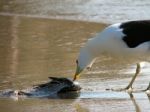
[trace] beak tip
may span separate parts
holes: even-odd
[[[81,69],[77,64],[77,67],[73,80],[74,81],[78,79],[79,79],[81,71],[83,71]]]
[[[75,73],[73,80],[74,82],[77,78],[77,75]]]
[[[78,79],[79,79],[80,75],[79,74],[75,74],[73,80],[74,81]]]

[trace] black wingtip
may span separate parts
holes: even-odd
[[[49,79],[54,80],[58,80],[60,78],[54,77],[48,77]]]

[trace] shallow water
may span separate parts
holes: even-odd
[[[89,38],[106,26],[101,24],[84,22],[67,21],[63,20],[41,19],[24,17],[12,16],[0,16],[0,24],[2,28],[0,31],[1,42],[0,45],[0,64],[0,89],[20,89],[30,87],[35,84],[43,83],[43,81],[47,81],[47,77],[51,76],[66,77],[72,78],[75,68],[75,60],[78,54],[79,49],[84,43]],[[20,99],[19,101],[15,101],[11,99],[0,99],[0,105],[1,111],[9,111],[13,112],[18,111],[22,112],[25,111],[47,111],[64,112],[64,110],[67,112],[90,112],[107,111],[105,112],[123,111],[125,110],[131,112],[135,111],[136,108],[135,105],[137,102],[138,107],[145,112],[150,109],[148,97],[143,93],[139,93],[134,94],[136,101],[132,100],[127,93],[120,93],[105,91],[106,88],[110,88],[125,87],[130,79],[132,73],[134,73],[135,66],[131,66],[132,64],[128,63],[116,62],[107,57],[103,56],[94,65],[92,70],[88,72],[86,71],[82,74],[79,82],[82,88],[81,93],[74,99]],[[134,86],[140,89],[146,88],[149,81],[148,78],[149,71],[148,69],[149,63],[142,63],[147,66],[143,66],[143,73],[139,77],[136,82]]]
[[[78,54],[79,50],[89,38],[93,36],[98,32],[102,30],[107,25],[103,24],[86,22],[64,20],[54,19],[50,19],[48,18],[51,13],[45,12],[46,17],[42,15],[39,11],[44,12],[43,10],[48,11],[44,8],[48,8],[63,10],[60,6],[64,7],[64,4],[56,7],[45,7],[48,2],[43,2],[43,6],[40,1],[39,1],[34,4],[34,0],[31,0],[27,2],[23,0],[20,2],[16,0],[8,2],[4,0],[0,2],[1,7],[0,8],[0,54],[0,90],[7,89],[23,89],[31,86],[37,84],[47,81],[49,76],[53,76],[64,77],[72,78],[75,71],[75,61]],[[92,71],[85,71],[81,76],[79,82],[82,88],[81,93],[76,96],[76,98],[70,99],[35,99],[37,98],[29,99],[20,99],[16,101],[12,99],[0,99],[0,110],[3,112],[24,112],[28,111],[45,112],[97,112],[101,111],[108,112],[119,112],[123,111],[132,112],[149,112],[150,108],[150,98],[144,93],[135,93],[131,96],[124,92],[114,92],[104,90],[107,88],[116,88],[125,87],[131,78],[133,73],[135,69],[134,62],[127,62],[112,60],[111,57],[101,56],[93,66]],[[137,79],[134,85],[135,88],[142,89],[146,88],[149,82],[149,70],[150,64],[143,62],[142,73]],[[74,4],[86,3],[86,0],[80,0]],[[66,1],[67,3],[71,3],[75,6],[72,2]],[[75,10],[73,7],[70,11]],[[54,14],[60,14],[55,12],[54,10]],[[40,5],[43,8],[39,9]],[[66,17],[68,15],[61,15]]]
[[[45,1],[37,0],[1,0],[0,3],[0,15],[17,15],[34,17],[43,18],[48,18],[67,19],[72,20],[91,21],[98,22],[111,23],[120,22],[130,20],[145,19],[149,19],[150,11],[149,9],[150,5],[150,1],[148,0],[74,0],[76,1],[68,0],[43,0]]]

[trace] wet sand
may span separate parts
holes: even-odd
[[[1,41],[0,45],[2,46],[0,49],[1,57],[0,61],[2,62],[0,69],[0,73],[5,75],[1,75],[1,79],[2,79],[1,83],[6,83],[2,80],[8,79],[12,81],[18,81],[23,79],[29,81],[25,84],[34,84],[32,83],[29,82],[33,79],[36,81],[43,80],[47,80],[47,76],[58,76],[62,77],[63,76],[72,78],[75,70],[75,61],[79,50],[87,40],[89,38],[96,34],[96,32],[102,29],[102,28],[107,25],[94,23],[84,22],[79,22],[62,20],[46,19],[32,18],[16,16],[0,16],[0,25],[4,28],[0,30]],[[20,84],[17,86],[21,86]],[[23,84],[24,86],[24,81]]]
[[[0,25],[2,28],[0,31],[1,42],[0,45],[1,46],[0,51],[1,56],[0,57],[0,90],[13,88],[16,89],[20,89],[30,87],[35,84],[41,83],[43,81],[47,81],[47,77],[51,76],[66,77],[72,78],[75,68],[75,60],[78,54],[79,49],[83,46],[87,39],[93,36],[108,25],[103,24],[86,22],[74,21],[61,20],[49,19],[43,19],[27,17],[17,16],[0,16]],[[144,93],[134,93],[132,97],[127,93],[123,92],[114,92],[104,90],[107,88],[114,88],[125,87],[130,79],[135,70],[135,66],[131,66],[131,63],[124,63],[115,61],[107,57],[103,56],[94,65],[91,72],[85,71],[81,76],[79,82],[82,88],[81,92],[76,98],[70,99],[22,99],[15,101],[12,99],[0,99],[0,107],[2,112],[9,111],[14,112],[19,111],[17,112],[32,111],[41,112],[45,111],[46,112],[50,111],[55,112],[98,112],[102,111],[109,112],[119,112],[123,111],[132,112],[148,112],[150,109],[149,102],[149,97]],[[145,63],[144,69],[141,75],[139,76],[134,85],[134,87],[141,89],[146,88],[149,81],[148,78],[149,71],[148,68],[150,65]]]
[[[32,0],[28,1],[24,0],[15,0],[11,1],[1,0],[0,3],[0,73],[0,90],[9,89],[23,89],[46,81],[49,76],[65,77],[72,78],[75,71],[75,61],[79,52],[79,50],[87,40],[95,35],[109,24],[103,24],[100,22],[112,23],[127,20],[147,18],[149,6],[149,1],[144,1],[138,0],[134,2],[126,0],[124,2],[112,0],[111,2],[103,1],[80,0],[75,2],[64,0],[63,4],[60,0],[40,1],[42,0]],[[71,99],[28,99],[20,99],[16,101],[10,98],[0,99],[0,111],[3,112],[76,112],[102,112],[100,111],[109,112],[149,112],[150,108],[150,98],[144,93],[133,93],[133,95],[123,92],[118,92],[106,91],[107,88],[120,88],[126,86],[134,73],[135,69],[135,61],[125,62],[122,60],[115,60],[107,56],[101,56],[94,64],[91,71],[84,71],[81,76],[80,80],[78,80],[82,88],[81,93]],[[149,81],[150,67],[150,63],[143,63],[142,71],[133,86],[138,89],[145,89],[148,85]],[[100,23],[88,22],[80,22],[83,21],[95,21]]]

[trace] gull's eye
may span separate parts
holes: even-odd
[[[76,60],[76,64],[78,64],[78,60]]]
[[[91,71],[91,67],[88,66],[86,69],[90,71]]]

